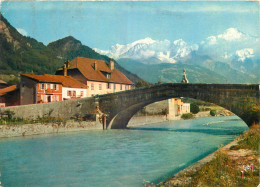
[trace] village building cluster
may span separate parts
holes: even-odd
[[[132,89],[134,84],[125,75],[115,68],[114,61],[111,59],[108,66],[105,61],[81,57],[77,57],[70,61],[66,61],[63,66],[57,70],[56,75],[51,75],[47,74],[43,75],[25,74],[20,74],[20,85],[8,87],[7,83],[3,81],[0,82],[0,107],[20,105],[34,104],[68,100],[69,99],[76,99],[86,97],[90,97],[103,94],[112,93]]]
[[[114,61],[111,59],[108,65],[105,61],[81,57],[77,57],[70,61],[66,61],[63,66],[57,70],[55,75],[46,74],[42,75],[28,74],[20,74],[20,85],[14,85],[10,86],[4,81],[0,80],[0,107],[34,104],[45,103],[90,97],[97,95],[119,92],[132,89],[134,87],[134,83],[129,80],[123,73],[116,69]],[[174,98],[168,100],[169,106],[168,110],[169,112],[169,118],[174,118],[177,116],[190,112],[190,104],[181,102],[181,99]],[[188,83],[184,69],[183,83]]]

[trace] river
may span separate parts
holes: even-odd
[[[37,136],[14,138],[0,139],[0,182],[3,187],[14,186],[108,186],[114,187],[119,186],[142,186],[143,182],[146,181],[157,183],[218,149],[222,145],[227,144],[248,128],[245,123],[235,116],[227,117],[210,117],[188,120],[172,121],[135,127],[125,130],[89,131],[74,133]]]

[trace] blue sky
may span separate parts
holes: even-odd
[[[255,37],[259,37],[259,6],[258,2],[246,2],[234,1],[226,2],[218,1],[210,2],[206,1],[200,2],[183,1],[145,2],[132,2],[128,1],[122,2],[111,2],[61,1],[57,2],[45,1],[5,1],[1,3],[1,12],[10,23],[21,32],[26,34],[46,44],[61,38],[71,35],[80,40],[84,44],[92,48],[97,48],[107,50],[113,45],[117,43],[122,44],[127,44],[143,38],[149,37],[155,40],[168,40],[172,41],[181,39],[189,43],[198,43],[208,38],[206,37],[219,35],[229,28],[236,28],[241,32]]]

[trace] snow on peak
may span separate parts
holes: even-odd
[[[139,43],[144,44],[151,44],[156,42],[157,41],[153,40],[149,37],[146,37],[148,38],[138,40],[132,43],[132,45],[141,44]]]
[[[117,59],[122,58],[143,59],[156,58],[162,61],[163,62],[173,63],[177,62],[177,58],[183,58],[189,55],[192,50],[198,50],[194,47],[189,45],[183,40],[182,39],[176,40],[172,43],[168,40],[153,40],[152,38],[148,37],[147,38],[141,39],[125,45],[117,44],[111,47],[109,51],[104,51],[96,49],[94,50],[102,54],[108,55],[110,57]]]

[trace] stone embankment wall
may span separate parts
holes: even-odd
[[[74,132],[78,131],[95,130],[99,130],[103,129],[103,127],[100,123],[93,121],[84,121],[80,122],[68,122],[59,124],[55,123],[42,124],[42,123],[31,124],[13,125],[0,125],[0,138],[14,137],[19,136],[37,135],[44,134],[50,134],[57,133]]]
[[[75,116],[78,116],[83,117],[87,114],[95,114],[96,105],[97,107],[95,96],[90,98],[74,99],[63,101],[39,104],[35,104],[16,106],[0,108],[0,112],[3,111],[9,110],[14,112],[14,116],[12,117],[17,117],[25,119],[35,119],[45,117],[58,117],[66,119],[69,119]]]

